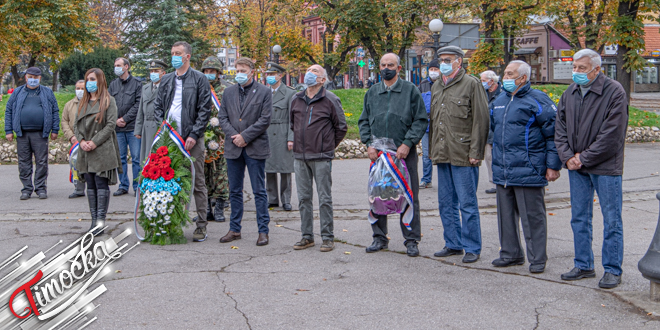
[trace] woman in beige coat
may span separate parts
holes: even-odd
[[[103,228],[109,203],[110,194],[109,185],[115,185],[118,180],[118,174],[122,169],[115,129],[117,118],[117,107],[114,98],[108,93],[106,80],[103,71],[97,68],[86,71],[85,80],[86,87],[84,95],[80,102],[74,129],[76,138],[79,142],[80,148],[76,166],[82,179],[87,185],[87,192],[92,222],[90,230],[98,225]],[[94,234],[102,234],[103,230],[97,229]]]

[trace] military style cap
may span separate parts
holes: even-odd
[[[286,69],[283,67],[275,63],[271,62],[267,62],[266,71],[266,73],[282,73],[286,72]]]
[[[216,57],[215,56],[211,56],[207,58],[206,58],[203,63],[201,68],[201,72],[202,71],[206,69],[214,69],[221,73],[223,69],[224,65],[222,61]]]
[[[437,51],[437,55],[447,54],[456,55],[462,57],[464,57],[465,54],[461,48],[456,46],[446,46],[441,48]]]
[[[166,70],[167,68],[167,64],[160,60],[152,60],[149,65],[149,69],[161,69]]]

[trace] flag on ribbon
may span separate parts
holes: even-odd
[[[379,157],[376,161],[371,163],[370,168],[370,173],[373,173],[375,162],[382,162],[392,178],[394,179],[398,187],[402,187],[403,195],[406,200],[408,205],[403,212],[402,222],[408,230],[412,230],[410,224],[414,215],[413,192],[403,172],[401,171],[406,171],[404,160],[400,160],[404,168],[402,169],[397,165],[391,153],[379,151]],[[378,220],[372,210],[369,211],[368,218],[371,224],[375,224]]]
[[[75,166],[76,164],[79,146],[79,145],[78,141],[70,148],[69,153],[70,173],[69,178],[70,182],[76,184],[79,179],[78,172]]]

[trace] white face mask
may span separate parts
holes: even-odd
[[[84,90],[75,90],[76,96],[80,101],[84,95]]]
[[[428,74],[431,79],[434,80],[438,79],[439,75],[440,77],[440,72],[434,71],[429,71],[429,73]]]

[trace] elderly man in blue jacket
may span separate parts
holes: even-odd
[[[31,67],[26,70],[26,85],[17,87],[7,102],[5,116],[5,127],[6,139],[11,142],[15,132],[17,137],[17,148],[19,172],[19,176],[23,185],[20,200],[28,200],[35,191],[40,199],[47,199],[47,189],[46,184],[48,173],[48,140],[49,134],[52,140],[57,138],[60,121],[58,105],[52,89],[40,85],[42,73],[38,67]],[[34,181],[32,161],[33,155],[35,160]]]
[[[532,89],[530,83],[531,67],[523,61],[513,61],[506,67],[503,78],[503,88],[506,92],[499,95],[490,105],[491,121],[491,128],[493,132],[493,180],[497,187],[497,204],[499,237],[501,246],[500,257],[491,263],[496,267],[504,267],[524,264],[524,256],[519,237],[518,218],[522,224],[526,245],[527,258],[530,264],[529,269],[531,273],[543,273],[546,262],[547,222],[544,198],[544,187],[551,181],[558,180],[562,165],[556,149],[554,140],[556,109],[554,102],[543,92]]]

